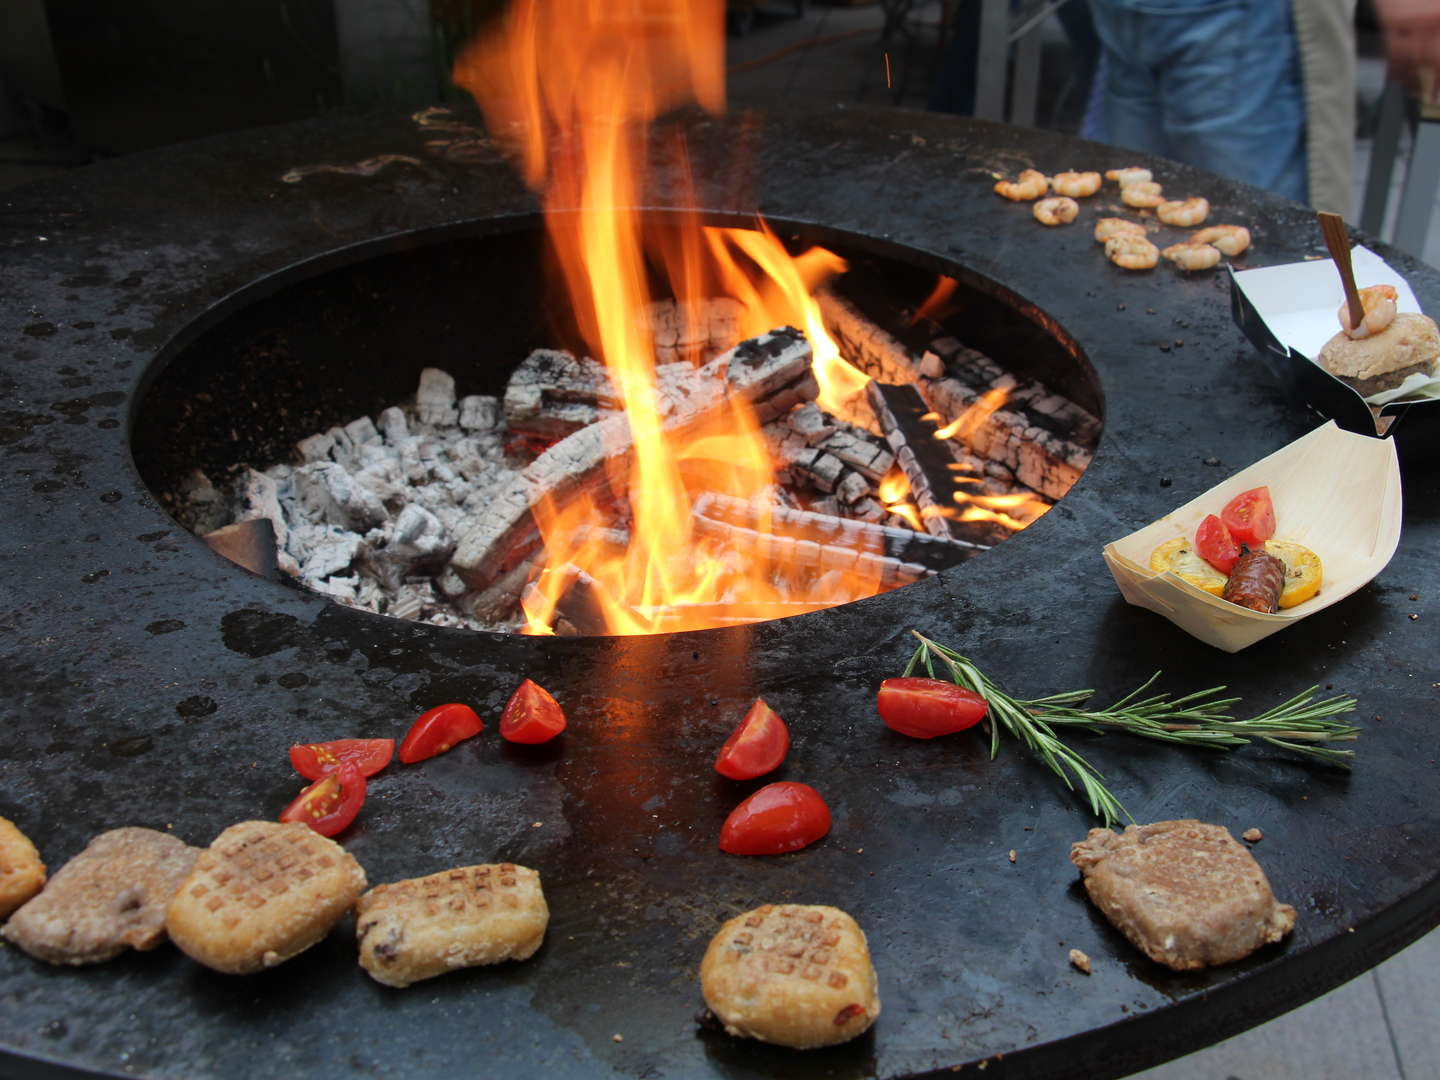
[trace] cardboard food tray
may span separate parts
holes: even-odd
[[[1375,409],[1351,387],[1328,373],[1311,358],[1339,328],[1336,313],[1345,298],[1338,272],[1330,260],[1322,259],[1236,272],[1230,267],[1232,319],[1262,354],[1268,368],[1286,395],[1347,430],[1361,435],[1397,436],[1407,448],[1426,455],[1440,451],[1440,389],[1432,389],[1419,397],[1408,397],[1376,404]],[[1355,273],[1360,285],[1391,284],[1397,287],[1399,311],[1421,311],[1417,301],[1405,280],[1370,250],[1357,245],[1351,252]]]
[[[1332,421],[1236,474],[1158,520],[1104,547],[1103,555],[1119,589],[1129,603],[1156,612],[1199,639],[1226,652],[1235,652],[1335,603],[1364,586],[1384,568],[1398,546],[1401,521],[1401,479],[1395,441],[1347,432]],[[1149,556],[1157,546],[1177,536],[1192,536],[1204,516],[1217,513],[1234,496],[1262,484],[1270,488],[1277,524],[1275,539],[1298,542],[1318,554],[1324,571],[1318,595],[1290,609],[1273,614],[1250,611],[1206,592],[1170,573],[1149,570]]]

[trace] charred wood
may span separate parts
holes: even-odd
[[[1062,497],[1089,463],[1101,428],[1098,420],[1084,409],[1036,382],[1019,382],[988,357],[950,337],[935,340],[931,348],[918,354],[865,316],[847,300],[829,291],[819,294],[825,324],[852,363],[881,382],[916,386],[928,406],[948,423],[957,420],[989,394],[1003,392],[1005,402],[979,419],[962,445],[953,448],[961,458],[967,451],[1006,467],[1020,483],[1052,500]]]
[[[954,462],[944,440],[936,438],[937,424],[930,417],[934,413],[912,385],[897,386],[874,379],[867,387],[867,395],[878,419],[896,454],[896,459],[907,478],[925,530],[932,535],[953,539],[967,539],[978,543],[993,544],[1004,538],[1004,534],[985,525],[959,521],[955,498],[957,473],[951,468]]]
[[[580,492],[600,488],[607,480],[607,465],[624,464],[633,450],[628,422],[623,416],[612,416],[578,430],[547,449],[491,499],[484,514],[464,529],[450,565],[472,589],[482,589],[536,551],[540,535],[532,512],[542,499],[562,500]],[[745,342],[693,372],[691,379],[671,380],[657,388],[665,430],[676,433],[700,427],[732,396],[756,405],[770,398],[814,386],[808,342],[797,330],[786,327]]]

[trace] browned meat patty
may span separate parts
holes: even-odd
[[[1081,870],[1089,898],[1131,942],[1153,960],[1179,971],[1232,962],[1288,934],[1295,924],[1296,912],[1290,905],[1277,902],[1264,873],[1248,849],[1224,828],[1189,819],[1126,827],[1122,835],[1107,829],[1092,829],[1085,840],[1072,845],[1071,860]]]
[[[145,828],[127,827],[102,833],[57,872],[38,895],[17,910],[0,933],[27,953],[54,964],[82,965],[111,959],[128,947],[143,950],[152,949],[165,940],[165,909],[176,887],[189,872],[200,851],[171,835]]]

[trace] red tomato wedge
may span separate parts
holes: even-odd
[[[1221,511],[1220,519],[1236,542],[1251,548],[1258,548],[1274,536],[1276,525],[1274,511],[1268,487],[1262,486],[1244,492],[1232,499]]]
[[[883,680],[878,693],[877,705],[880,716],[887,727],[908,736],[928,739],[953,733],[972,727],[985,717],[989,705],[979,694],[949,682],[923,677],[897,677]]]
[[[1204,560],[1221,573],[1229,575],[1241,553],[1239,545],[1218,516],[1212,514],[1205,517],[1197,529],[1195,539],[1195,550]]]
[[[341,739],[321,743],[292,745],[288,753],[293,766],[300,775],[308,779],[317,780],[327,774],[336,771],[342,763],[353,763],[364,777],[372,776],[382,770],[394,756],[395,740],[388,739]]]
[[[506,740],[517,743],[534,744],[546,742],[566,729],[566,719],[562,708],[546,690],[527,678],[521,684],[508,701],[503,711],[499,724],[499,734]]]
[[[343,762],[336,771],[326,774],[303,790],[278,817],[281,822],[299,822],[307,825],[321,835],[329,837],[336,835],[352,823],[358,813],[366,795],[366,781],[354,764]]]
[[[724,822],[718,844],[724,852],[740,855],[764,855],[785,853],[803,848],[825,836],[831,827],[831,814],[824,801],[815,789],[803,783],[786,781],[768,784],[741,802]]]
[[[765,701],[757,698],[740,723],[721,748],[714,767],[720,774],[732,779],[741,780],[751,779],[773,771],[783,762],[790,744],[788,729],[781,717],[771,709]]]
[[[444,753],[458,743],[479,733],[485,725],[472,708],[464,704],[448,703],[425,711],[413,724],[398,749],[399,760],[404,763],[412,763]]]

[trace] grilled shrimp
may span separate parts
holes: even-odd
[[[1397,312],[1398,293],[1394,287],[1389,285],[1378,285],[1359,289],[1364,314],[1358,327],[1352,327],[1347,303],[1342,304],[1337,313],[1342,330],[1353,340],[1359,340],[1381,332],[1392,323]]]
[[[1250,246],[1251,238],[1248,229],[1242,226],[1226,225],[1215,225],[1200,230],[1191,235],[1191,243],[1207,243],[1215,247],[1227,256],[1238,256]]]
[[[1156,216],[1163,224],[1179,227],[1194,227],[1202,224],[1208,215],[1209,209],[1209,202],[1204,197],[1193,197],[1182,201],[1169,201],[1160,203],[1156,208]]]
[[[1144,225],[1121,218],[1107,217],[1098,220],[1094,230],[1094,237],[1096,241],[1103,244],[1113,237],[1123,235],[1144,237],[1146,232]]]
[[[1138,208],[1154,208],[1165,201],[1161,193],[1161,185],[1152,181],[1136,181],[1123,186],[1120,193],[1121,201],[1127,205]]]
[[[1105,246],[1107,256],[1116,265],[1129,270],[1146,270],[1157,266],[1159,252],[1156,246],[1142,236],[1122,234],[1110,237]]]
[[[1057,226],[1073,222],[1078,214],[1078,205],[1073,199],[1066,197],[1047,197],[1033,204],[1033,214],[1036,219],[1047,226]]]
[[[1014,201],[1027,201],[1036,199],[1045,194],[1049,187],[1049,179],[1045,174],[1033,169],[1026,169],[1020,173],[1017,181],[1001,180],[994,185],[994,192]]]
[[[1132,182],[1149,182],[1154,179],[1151,171],[1142,167],[1129,167],[1109,170],[1105,173],[1106,179],[1114,180],[1118,182],[1122,188]]]
[[[1051,186],[1057,195],[1075,198],[1087,197],[1095,194],[1101,186],[1102,180],[1098,172],[1067,172],[1056,173],[1051,182]]]
[[[1189,242],[1170,245],[1162,251],[1162,255],[1184,271],[1197,271],[1211,268],[1219,262],[1221,254],[1218,249],[1209,244]]]

